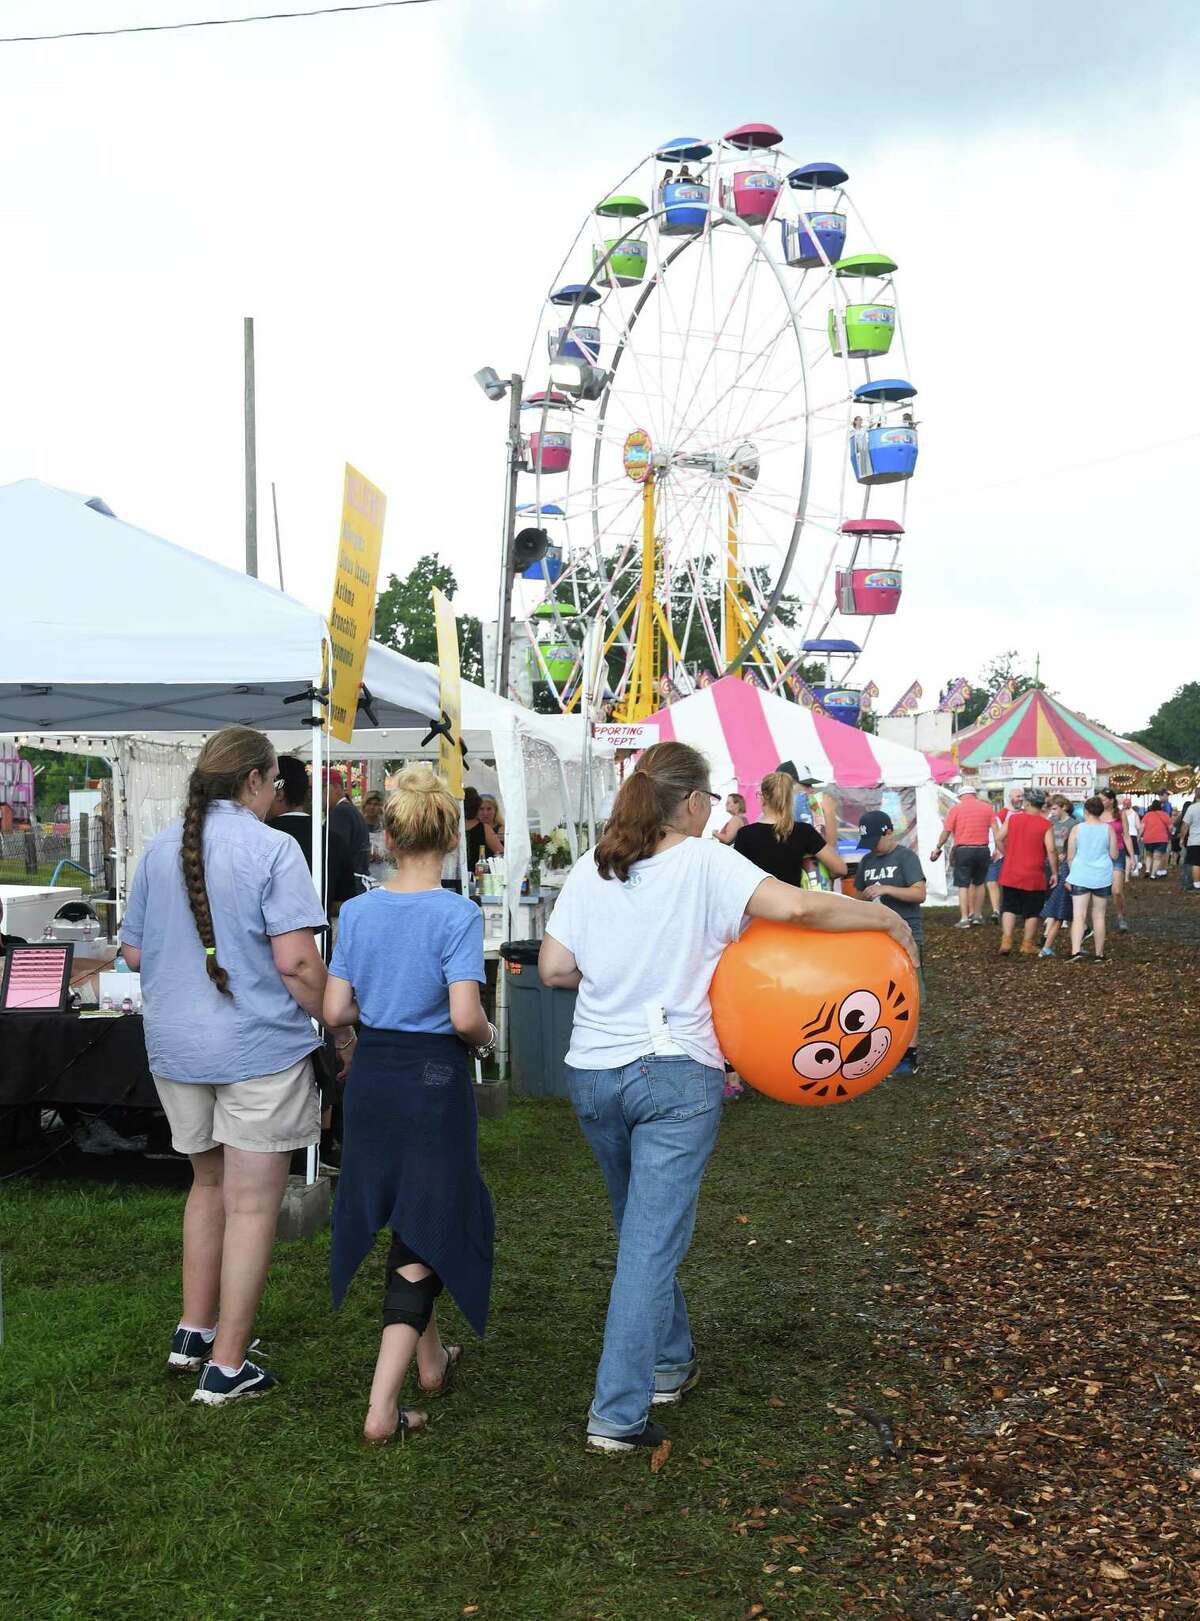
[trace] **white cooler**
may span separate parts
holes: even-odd
[[[77,887],[41,887],[7,884],[1,884],[0,889],[0,901],[3,905],[3,920],[0,927],[4,933],[22,938],[31,943],[39,942],[47,925],[64,904],[82,899],[82,890]]]

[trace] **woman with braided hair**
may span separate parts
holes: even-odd
[[[232,727],[209,738],[191,775],[183,818],[149,845],[133,881],[121,933],[124,958],[141,975],[148,1060],[177,1151],[191,1157],[194,1178],[183,1219],[183,1311],[167,1361],[170,1369],[201,1374],[193,1400],[212,1405],[265,1394],[277,1381],[247,1358],[252,1325],[262,1294],[291,1153],[319,1140],[319,1105],[311,1054],[322,1044],[311,1020],[320,1017],[326,970],[313,936],[326,922],[300,847],[293,838],[264,824],[276,792],[277,761],[270,739],[250,728]],[[349,1050],[353,1031],[334,1031],[338,1049]]]

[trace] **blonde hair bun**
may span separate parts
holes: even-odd
[[[459,835],[460,806],[428,765],[415,765],[404,768],[399,774],[384,809],[384,825],[393,842],[397,856],[415,855],[433,852],[445,854],[457,847]]]

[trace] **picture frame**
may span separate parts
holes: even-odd
[[[3,959],[3,973],[0,979],[0,1014],[40,1014],[65,1011],[68,1005],[74,946],[68,942],[40,942],[31,944],[9,944]]]

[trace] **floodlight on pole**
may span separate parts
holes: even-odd
[[[510,382],[500,378],[495,369],[489,366],[482,368],[474,373],[474,378],[488,399],[495,401],[501,400],[510,387]]]

